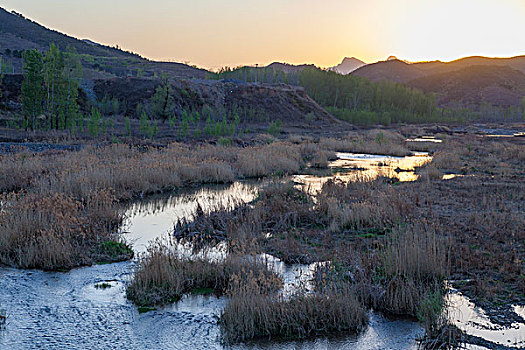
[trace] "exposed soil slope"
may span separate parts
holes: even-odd
[[[304,124],[308,123],[305,116],[310,113],[310,121],[323,121],[329,123],[340,122],[329,114],[307,95],[303,88],[283,84],[279,85],[273,85],[257,83],[233,83],[228,81],[175,79],[171,81],[173,100],[176,106],[175,113],[180,115],[184,109],[198,109],[206,105],[216,110],[224,110],[228,112],[238,111],[250,111],[250,115],[253,120],[243,120],[247,122],[267,122],[279,119],[285,124]],[[138,103],[148,104],[160,84],[159,80],[131,78],[117,78],[109,80],[96,80],[94,87],[94,92],[99,100],[106,96],[113,99],[118,99],[127,109],[125,114],[134,115]]]

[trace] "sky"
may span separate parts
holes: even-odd
[[[391,55],[410,61],[444,60],[448,61],[467,56],[478,55],[493,57],[507,57],[525,54],[525,0],[266,0],[77,0],[0,0],[0,7],[16,11],[46,26],[79,38],[85,38],[108,45],[116,45],[151,59],[184,62],[211,69],[227,66],[266,64],[277,61],[295,64],[310,63],[323,67],[336,65],[345,57],[356,57],[368,63],[384,60]]]

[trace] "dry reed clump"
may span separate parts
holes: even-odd
[[[450,244],[438,236],[432,227],[419,225],[396,226],[391,234],[387,235],[382,261],[382,266],[384,270],[384,276],[385,294],[381,303],[381,308],[391,313],[398,314],[404,314],[416,316],[422,301],[429,293],[440,289],[449,268],[448,248]]]
[[[3,329],[5,325],[7,320],[7,316],[5,315],[4,310],[0,309],[0,330],[2,330]]]
[[[463,165],[460,158],[460,155],[456,153],[451,153],[448,151],[444,150],[435,153],[432,160],[430,164],[436,169],[455,171],[459,171]]]
[[[235,251],[240,247],[252,246],[274,255],[288,263],[299,262],[307,263],[331,256],[334,242],[339,242],[342,250],[349,238],[369,232],[384,234],[397,222],[406,220],[411,214],[413,205],[408,202],[403,193],[382,179],[373,182],[348,185],[331,181],[327,182],[320,193],[314,198],[297,188],[290,182],[272,184],[260,191],[258,198],[252,203],[242,205],[234,210],[218,208],[209,214],[198,210],[194,220],[177,224],[175,228],[175,237],[191,242],[226,241],[230,250]]]
[[[442,290],[436,289],[435,291],[427,293],[421,302],[417,315],[419,321],[425,330],[425,335],[418,340],[419,349],[431,350],[435,350],[439,349],[446,350],[460,349],[464,348],[465,340],[465,334],[451,323],[448,313],[444,296]]]
[[[425,166],[421,171],[420,170],[418,176],[419,174],[418,180],[423,181],[429,182],[438,180],[442,180],[444,174],[437,168],[433,165],[433,164]]]
[[[244,204],[233,210],[226,208],[207,213],[198,210],[193,221],[177,223],[174,233],[177,239],[197,243],[194,247],[201,248],[202,242],[219,241],[226,241],[231,252],[247,252],[263,250],[275,255],[287,262],[300,261],[307,262],[312,252],[308,252],[304,247],[310,241],[316,241],[324,237],[319,235],[327,224],[326,219],[319,214],[312,198],[304,192],[294,187],[293,182],[273,183],[260,192],[258,198],[250,204]]]
[[[399,133],[386,130],[372,130],[365,134],[359,133],[350,134],[346,137],[341,139],[325,138],[321,138],[319,142],[322,149],[341,152],[346,152],[401,156],[406,156],[412,153],[406,146],[405,138],[401,135]]]
[[[329,157],[333,156],[332,155],[331,153],[324,151],[318,151],[312,158],[310,162],[310,166],[313,168],[324,168],[328,167],[329,161]]]
[[[228,292],[230,299],[228,303],[221,313],[219,321],[223,340],[227,343],[236,343],[258,338],[270,338],[303,339],[308,337],[331,334],[341,332],[358,332],[364,328],[367,320],[366,311],[350,289],[327,289],[320,293],[310,294],[301,289],[289,296],[262,293],[257,285],[252,281],[248,283],[234,283]]]
[[[108,237],[109,228],[102,225],[107,222],[102,216],[106,215],[116,222],[120,221],[116,201],[126,200],[141,195],[168,190],[181,186],[202,183],[220,183],[231,182],[237,178],[278,174],[286,174],[298,171],[305,163],[299,146],[284,142],[271,143],[243,148],[204,145],[193,147],[181,144],[174,144],[162,149],[133,147],[128,145],[88,146],[77,152],[67,152],[36,154],[15,153],[1,157],[0,176],[0,191],[7,192],[24,188],[24,194],[3,198],[9,208],[9,218],[4,213],[2,226],[9,225],[9,233],[1,238],[1,257],[6,264],[22,267],[67,268],[88,263],[92,260],[85,251],[93,251],[100,240],[83,238],[88,233],[92,239],[95,231],[101,237]],[[58,227],[54,210],[62,221]],[[67,219],[71,219],[71,230],[67,224]],[[77,253],[81,245],[84,252]],[[40,203],[36,208],[32,203]],[[105,194],[113,193],[114,197]]]
[[[373,181],[367,181],[363,179],[345,184],[341,182],[327,181],[323,186],[321,191],[317,196],[317,209],[320,215],[328,220],[331,231],[350,230],[377,229],[383,230],[392,226],[397,222],[406,220],[413,210],[413,205],[409,202],[405,193],[395,188],[389,183],[389,179],[379,177]]]
[[[196,257],[182,256],[173,246],[157,242],[150,246],[145,254],[140,257],[133,278],[126,291],[127,297],[137,305],[142,306],[147,306],[163,304],[180,300],[184,293],[188,293],[195,289],[208,289],[217,294],[223,294],[231,283],[233,276],[242,276],[243,280],[255,281],[261,290],[267,292],[277,290],[282,284],[281,278],[269,270],[267,263],[253,256],[237,256],[231,255],[222,260],[212,260],[205,256]]]
[[[47,160],[53,158],[53,156],[43,156],[36,158],[26,153],[13,153],[9,154],[0,154],[0,192],[7,192],[19,190],[29,187],[34,178],[48,173],[50,168],[50,162]]]
[[[162,191],[188,184],[203,183],[219,183],[230,182],[239,177],[259,177],[276,174],[287,174],[296,172],[305,165],[299,146],[283,142],[277,142],[267,145],[252,146],[244,148],[207,145],[192,148],[186,145],[174,144],[164,149],[147,148],[139,149],[124,145],[113,145],[101,147],[86,147],[80,151],[50,155],[34,154],[26,156],[15,154],[4,157],[0,171],[0,178],[4,180],[1,189],[7,191],[20,188],[32,188],[41,194],[56,192],[72,195],[78,199],[85,198],[92,191],[112,189],[119,199],[126,199],[138,195]]]
[[[119,213],[109,204],[114,200],[110,193],[104,192],[92,194],[84,200],[80,201],[61,193],[51,193],[44,197],[33,193],[20,192],[3,195],[1,199],[0,224],[0,263],[21,268],[39,268],[51,270],[65,268],[69,268],[93,262],[95,253],[93,249],[102,243],[115,239],[112,234],[122,219]]]
[[[299,147],[294,145],[280,142],[276,142],[271,144],[262,146],[251,147],[238,150],[237,160],[233,166],[238,170],[242,177],[261,177],[269,175],[281,175],[295,173],[305,166]]]

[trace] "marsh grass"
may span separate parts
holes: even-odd
[[[245,147],[239,147],[204,144],[193,146],[176,143],[163,148],[144,147],[116,144],[105,146],[87,146],[76,152],[48,152],[32,154],[22,152],[0,155],[0,189],[3,193],[0,199],[0,230],[7,233],[0,236],[0,263],[23,268],[63,269],[92,263],[101,256],[99,245],[105,241],[119,240],[113,236],[122,220],[118,202],[149,194],[202,183],[228,183],[240,178],[259,177],[294,173],[306,165],[305,155],[301,150],[301,146],[286,142],[273,142]],[[107,255],[101,260],[110,261],[116,260]],[[131,256],[128,251],[122,258]]]
[[[138,306],[146,306],[159,305],[180,300],[183,295],[198,289],[202,290],[207,289],[211,290],[218,295],[223,294],[229,287],[234,276],[241,276],[244,281],[248,280],[257,284],[261,291],[267,292],[279,289],[282,284],[281,279],[269,269],[267,262],[262,261],[254,256],[236,256],[230,255],[224,259],[215,260],[203,255],[198,257],[192,256],[184,256],[172,246],[157,241],[149,247],[147,252],[139,258],[133,278],[126,290],[126,296]]]
[[[418,340],[419,349],[432,350],[436,350],[440,349],[444,350],[459,349],[464,347],[465,341],[465,337],[464,333],[451,323],[448,315],[447,306],[445,301],[443,288],[438,287],[433,291],[428,292],[421,301],[417,314],[417,318],[425,330],[425,335]]]
[[[339,152],[346,152],[385,155],[398,156],[406,156],[412,153],[408,148],[406,144],[405,139],[402,135],[394,131],[386,130],[371,130],[365,133],[349,133],[346,137],[338,139],[330,138],[321,138],[319,143],[323,149]]]
[[[402,225],[396,227],[386,238],[384,252],[382,256],[382,265],[384,273],[382,283],[385,287],[385,294],[380,307],[390,313],[396,314],[417,316],[426,297],[442,286],[450,265],[448,255],[449,243],[442,238],[437,236],[432,227],[424,226],[412,226]]]
[[[44,197],[31,193],[12,193],[1,197],[0,224],[0,261],[5,264],[25,268],[38,268],[51,270],[68,268],[91,263],[97,260],[92,248],[104,242],[119,239],[113,234],[123,218],[112,209],[113,196],[105,190],[96,194],[91,195],[85,200],[81,201],[61,193],[50,193]],[[108,259],[107,254],[100,252],[97,256],[102,259]]]
[[[7,322],[7,317],[4,310],[0,309],[0,330],[2,330],[5,326]]]
[[[325,335],[344,332],[358,332],[364,328],[367,320],[366,311],[350,289],[326,290],[320,293],[309,294],[303,290],[297,290],[294,294],[287,296],[261,293],[260,288],[251,281],[247,283],[234,283],[228,292],[230,300],[220,315],[219,323],[221,327],[222,339],[227,343],[235,343],[259,338],[276,339],[302,339],[314,336]]]
[[[287,262],[328,262],[318,265],[313,278],[314,290],[299,290],[289,295],[260,292],[252,278],[229,283],[226,293],[230,298],[220,317],[221,331],[226,342],[246,341],[255,338],[300,338],[343,331],[359,331],[362,311],[370,307],[388,314],[417,317],[427,332],[420,342],[423,349],[450,349],[459,347],[464,339],[463,333],[448,323],[444,301],[444,280],[452,275],[469,276],[475,273],[474,291],[486,299],[503,292],[503,288],[494,289],[496,277],[505,276],[500,285],[509,285],[510,294],[522,287],[522,265],[524,230],[523,204],[525,200],[523,184],[518,182],[525,166],[520,160],[523,147],[469,138],[463,140],[447,140],[440,148],[437,160],[423,168],[422,181],[400,184],[387,178],[365,179],[346,184],[329,180],[315,196],[306,195],[291,183],[275,183],[262,190],[256,200],[233,210],[226,209],[211,213],[198,212],[193,221],[179,225],[175,231],[177,238],[201,239],[205,242],[224,241],[229,252],[265,252],[276,256]],[[441,182],[442,172],[451,170],[471,175]],[[322,140],[325,149],[342,147],[338,142]],[[301,154],[315,155],[315,147],[306,143]]]

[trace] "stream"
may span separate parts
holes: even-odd
[[[224,297],[187,295],[180,302],[142,314],[125,298],[125,288],[133,273],[134,261],[78,268],[65,273],[0,268],[0,303],[7,315],[7,325],[0,333],[0,349],[134,349],[327,349],[417,349],[416,339],[424,334],[418,323],[404,319],[391,319],[370,310],[368,327],[361,334],[335,337],[322,337],[304,341],[268,342],[257,342],[227,347],[221,344],[217,316],[228,300]],[[265,182],[246,181],[225,185],[203,186],[197,189],[150,197],[130,204],[125,209],[127,218],[123,230],[124,236],[138,254],[143,253],[150,241],[167,236],[178,219],[191,218],[199,205],[205,210],[212,210],[220,205],[233,206],[253,200]],[[403,174],[401,181],[412,181],[416,175],[411,171],[396,172],[397,168],[407,169],[428,160],[428,155],[417,155],[413,157],[373,157],[366,155],[339,154],[340,159],[332,163],[333,175],[299,175],[292,178],[298,183],[318,188],[328,179],[335,177],[345,181],[358,177],[372,177],[382,175]],[[495,329],[483,316],[483,312],[458,293],[454,293],[449,297],[457,312],[452,316],[460,328],[500,344],[517,347],[525,346],[525,325],[519,324],[510,330]],[[291,289],[298,283],[308,283],[313,267],[306,265],[289,266],[268,255],[274,268],[282,275],[285,282],[284,290]],[[100,283],[107,283],[110,287],[101,289],[95,286]],[[524,315],[525,310],[517,308],[516,312]],[[499,336],[505,330],[509,336]]]

